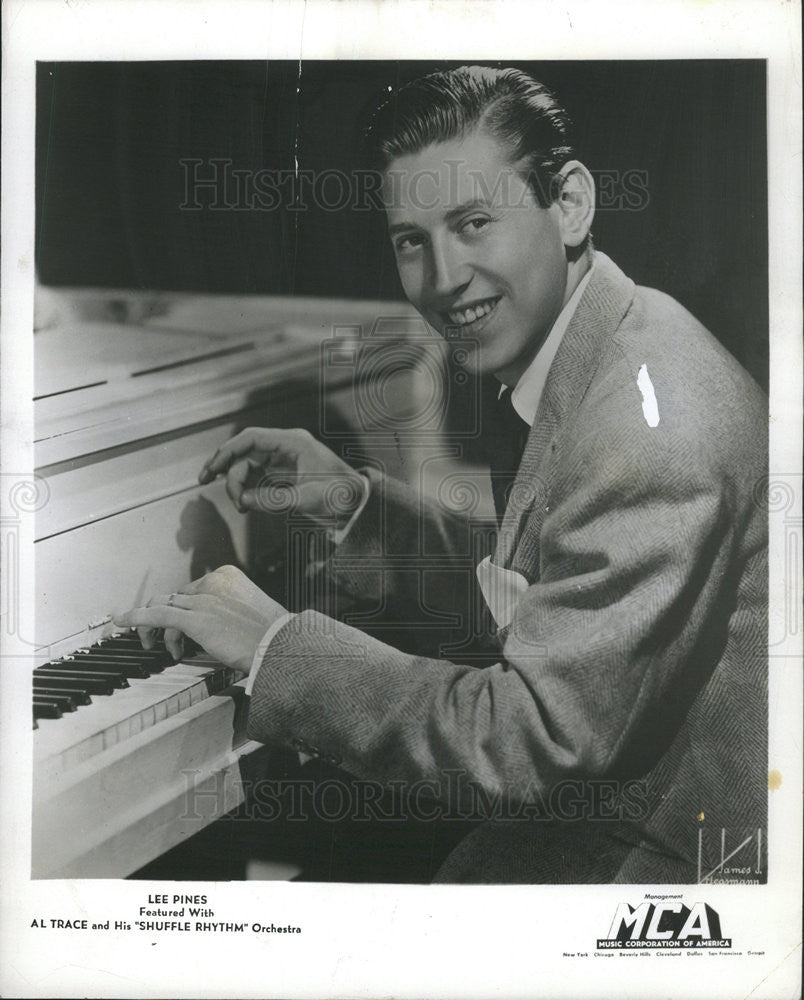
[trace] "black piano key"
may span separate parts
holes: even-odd
[[[122,656],[128,658],[134,658],[147,665],[152,672],[158,672],[175,663],[173,658],[164,647],[150,650],[144,649],[138,641],[121,645],[104,643],[95,645],[86,650],[81,650],[77,652],[98,656]]]
[[[93,655],[108,656],[118,656],[137,659],[141,662],[151,665],[168,666],[173,663],[173,658],[165,648],[150,650],[131,648],[116,648],[96,647],[91,650]]]
[[[114,688],[128,688],[129,684],[123,672],[101,664],[96,666],[86,663],[72,664],[68,661],[50,664],[45,667],[34,669],[34,676],[46,676],[53,675],[59,677],[74,677],[81,681],[91,678],[101,678],[112,683]]]
[[[158,640],[156,646],[149,650],[145,650],[139,637],[136,633],[124,636],[116,636],[98,642],[97,647],[126,650],[143,651],[149,654],[160,654],[167,657],[170,664],[174,662],[161,640]],[[199,651],[201,647],[192,640],[185,636],[184,641],[185,657],[190,657]]]
[[[147,671],[148,675],[162,672],[167,667],[171,666],[174,662],[171,657],[162,656],[158,658],[147,658],[137,657],[131,654],[122,655],[115,651],[110,652],[92,651],[91,654],[73,654],[80,656],[87,656],[91,657],[87,662],[94,660],[113,661],[123,665],[131,665]]]
[[[53,695],[70,697],[73,702],[76,706],[82,706],[92,704],[91,699],[88,693],[78,688],[68,688],[58,689],[50,687],[36,687],[36,692],[46,697]]]
[[[80,682],[66,675],[58,674],[43,676],[34,674],[33,682],[34,696],[40,690],[50,690],[61,691],[66,690],[72,692],[77,690],[87,697],[93,694],[111,695],[115,689],[109,682],[95,677],[85,682]]]
[[[55,703],[61,708],[62,712],[74,712],[77,708],[77,702],[74,697],[64,692],[60,692],[49,689],[36,688],[35,693],[35,699],[51,701]]]
[[[82,675],[52,672],[41,672],[33,681],[34,689],[45,687],[59,689],[67,688],[71,689],[78,688],[88,694],[111,695],[117,687],[114,683],[100,674],[94,675],[86,672]]]
[[[213,672],[205,678],[205,681],[209,694],[216,694],[224,690],[234,682],[235,674],[233,670],[227,667]]]
[[[100,641],[87,648],[92,651],[109,652],[137,655],[142,655],[155,658],[169,656],[162,642],[147,650],[138,638],[134,639]]]
[[[144,665],[150,665],[150,661],[157,662],[161,659],[166,659],[165,654],[151,655],[144,651],[137,653],[133,651],[111,650],[100,647],[92,647],[88,649],[80,649],[68,654],[63,658],[70,658],[83,657],[89,659],[107,659],[118,660],[122,662],[137,663]]]
[[[72,655],[67,659],[55,662],[49,666],[53,668],[74,665],[79,669],[104,670],[121,673],[124,677],[146,679],[152,674],[147,666],[137,661],[119,658],[82,655]]]
[[[97,645],[89,648],[76,650],[73,655],[80,654],[84,655],[120,657],[130,659],[136,659],[142,662],[155,662],[164,661],[168,662],[172,659],[166,649],[146,650],[142,648],[110,647],[103,645]]]
[[[57,719],[62,717],[62,710],[56,702],[44,699],[34,698],[33,703],[33,711],[34,719],[41,718],[46,718]]]

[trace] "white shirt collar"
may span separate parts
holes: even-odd
[[[593,261],[592,265],[583,277],[560,313],[536,356],[520,378],[511,395],[511,403],[516,412],[529,426],[533,424],[550,367],[555,357],[558,348],[580,300],[587,286],[595,266]]]

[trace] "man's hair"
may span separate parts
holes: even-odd
[[[395,157],[418,152],[432,144],[456,139],[475,129],[482,129],[508,147],[511,162],[521,169],[542,207],[548,207],[558,196],[556,177],[562,165],[575,156],[571,119],[550,90],[523,71],[511,68],[501,69],[477,66],[464,66],[422,77],[403,86],[379,107],[368,131],[369,154],[376,169],[385,171]]]

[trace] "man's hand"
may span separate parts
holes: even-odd
[[[204,466],[199,476],[199,483],[209,483],[219,474],[226,474],[226,490],[239,511],[258,510],[275,512],[292,510],[335,529],[345,526],[362,500],[365,484],[363,477],[304,429],[249,428],[239,433],[216,451]]]
[[[191,583],[175,594],[155,596],[146,607],[136,608],[115,617],[116,625],[136,627],[145,648],[153,647],[156,629],[164,629],[164,643],[175,660],[180,660],[183,654],[183,637],[188,636],[201,646],[205,651],[225,664],[245,673],[249,672],[258,645],[273,622],[286,613],[286,609],[263,592],[238,569],[232,566],[224,566]]]

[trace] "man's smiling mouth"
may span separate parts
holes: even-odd
[[[465,327],[489,315],[494,309],[502,296],[495,296],[481,300],[468,307],[446,311],[442,315],[451,326]]]

